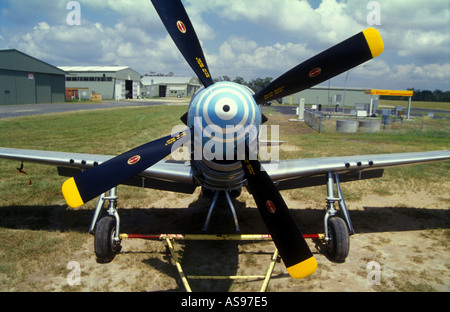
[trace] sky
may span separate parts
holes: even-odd
[[[291,68],[326,49],[369,27],[378,29],[384,41],[384,52],[378,57],[330,80],[330,85],[379,89],[405,89],[407,88],[450,91],[450,1],[442,0],[281,0],[182,0],[203,47],[206,60],[213,78],[227,76],[233,79],[238,76],[248,80],[269,77],[276,78]],[[16,49],[55,66],[102,65],[116,65],[129,66],[142,75],[150,73],[172,73],[177,76],[194,76],[165,29],[150,0],[81,0],[77,1],[61,0],[1,0],[0,5],[0,48]],[[78,9],[72,2],[79,3]]]

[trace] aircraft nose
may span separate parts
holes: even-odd
[[[258,131],[261,120],[261,113],[259,107],[254,100],[252,92],[244,86],[230,82],[218,82],[202,91],[192,100],[188,117],[188,126],[194,126],[195,142],[204,149],[211,150],[216,158],[219,157],[220,150],[227,154],[236,154],[233,152],[249,136],[254,137]]]
[[[190,113],[188,117],[188,125],[194,125],[194,118],[201,118],[201,129],[196,129],[203,132],[204,136],[209,134],[208,129],[212,129],[223,133],[227,133],[227,127],[246,127],[250,125],[260,126],[260,111],[253,98],[251,91],[247,88],[238,84],[230,82],[219,82],[205,89],[194,98],[190,108]],[[206,128],[207,133],[204,132]]]

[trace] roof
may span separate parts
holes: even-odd
[[[128,66],[120,66],[114,65],[112,66],[61,66],[57,67],[67,72],[115,72],[131,68]]]
[[[56,67],[38,59],[26,54],[15,49],[0,49],[0,69],[28,72],[63,75],[67,74],[63,70]]]
[[[142,84],[146,85],[159,84],[183,84],[200,85],[197,78],[193,77],[163,76],[146,76],[141,79]]]
[[[121,79],[138,81],[141,79],[142,75],[128,66],[124,66],[112,65],[110,66],[60,66],[59,68],[65,71],[70,75],[77,75],[88,74],[95,75],[99,73],[104,73],[102,74],[108,73],[116,78]]]
[[[357,91],[363,91],[363,92],[368,89],[371,89],[369,88],[353,87],[349,87],[331,86],[332,87],[324,86],[314,86],[307,89],[299,92],[302,92],[308,90],[338,90]]]

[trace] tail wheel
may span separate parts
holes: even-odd
[[[350,244],[349,239],[349,234],[347,226],[345,222],[342,218],[338,217],[333,217],[328,220],[328,231],[329,239],[327,243],[327,250],[328,256],[332,261],[341,263],[344,262],[349,253]]]
[[[95,253],[97,258],[97,262],[102,263],[107,263],[112,261],[117,253],[119,253],[121,249],[120,242],[114,240],[115,233],[116,229],[116,221],[114,217],[110,216],[106,216],[99,221],[95,233],[95,237],[94,241]]]

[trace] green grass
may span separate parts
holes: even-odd
[[[325,157],[336,156],[413,152],[440,150],[450,150],[450,121],[444,120],[435,120],[425,117],[408,121],[391,123],[387,130],[374,133],[335,133],[335,120],[329,121],[328,130],[320,134],[312,130],[307,131],[308,126],[303,123],[292,122],[280,124],[280,139],[292,146],[296,146],[296,149],[283,150],[283,144],[280,149],[280,159]],[[348,200],[352,199],[357,200],[366,195],[376,193],[381,195],[400,193],[407,190],[429,192],[431,196],[439,196],[438,185],[443,183],[447,185],[450,178],[450,162],[390,168],[386,170],[382,178],[373,180],[351,182],[343,186],[343,192]],[[326,190],[321,186],[304,189],[286,191],[292,198],[310,201],[315,201],[326,197]],[[272,121],[269,115],[269,122],[280,123],[279,116],[275,116],[277,121]],[[421,134],[422,120],[424,123]]]
[[[185,113],[187,106],[151,106],[149,107],[113,109],[2,119],[0,121],[0,146],[7,147],[49,150],[84,153],[117,154],[170,133],[174,125],[181,125],[179,117]],[[281,150],[280,159],[319,157],[436,150],[450,150],[450,122],[445,120],[435,120],[424,118],[406,122],[391,123],[389,130],[370,134],[365,133],[345,134],[330,132],[319,134],[309,129],[304,123],[293,123],[283,116],[271,114],[268,124],[280,124],[280,139],[297,148],[290,150]],[[36,205],[65,205],[60,193],[60,185],[66,179],[56,176],[56,168],[26,163],[25,168],[34,183],[27,187],[28,177],[18,173],[16,168],[21,164],[5,160],[0,160],[0,194],[2,198],[2,205],[7,206],[29,203]],[[393,175],[400,180],[413,176],[416,183],[420,179],[427,179],[423,182],[450,179],[448,162],[435,164],[390,169],[386,171],[390,179]],[[131,195],[123,194],[125,198],[139,196],[140,192],[130,189]]]
[[[159,106],[144,108],[128,108],[105,110],[98,110],[86,112],[58,114],[50,114],[45,116],[2,119],[0,123],[0,146],[28,148],[51,149],[63,151],[93,152],[104,153],[118,153],[128,146],[141,144],[169,133],[173,125],[180,124],[179,118],[187,108],[183,106]]]
[[[414,108],[437,109],[440,110],[446,110],[450,111],[450,102],[436,102],[416,101],[412,101],[411,103],[411,107]],[[379,105],[383,107],[387,106],[394,107],[398,105],[400,105],[404,107],[408,107],[408,101],[390,100],[379,100]]]

